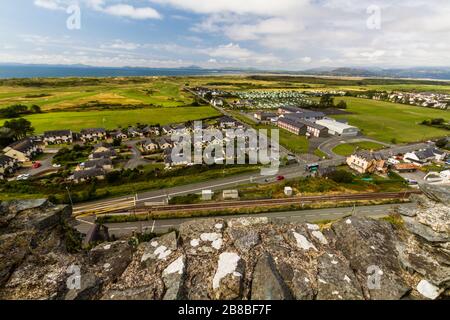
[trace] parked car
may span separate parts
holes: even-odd
[[[53,164],[53,167],[55,168],[59,168],[62,166],[59,164]]]
[[[277,181],[281,181],[285,180],[285,177],[280,175],[280,176],[277,177]]]
[[[32,167],[34,169],[35,169],[39,168],[43,165],[38,161],[34,163]]]
[[[16,179],[18,181],[28,180],[30,177],[30,175],[28,174],[23,174],[19,175]]]

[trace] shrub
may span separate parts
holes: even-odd
[[[352,173],[344,170],[337,170],[327,175],[328,178],[338,183],[352,183],[354,178]]]

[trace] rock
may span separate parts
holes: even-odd
[[[91,250],[88,255],[89,260],[97,271],[97,275],[101,278],[102,281],[115,281],[124,271],[128,266],[132,259],[132,247],[125,241],[115,241],[117,242],[104,243],[99,245]]]
[[[296,241],[298,247],[306,251],[310,250],[311,249],[318,251],[314,244],[309,241],[304,235],[294,231],[292,233]]]
[[[269,219],[266,217],[243,217],[239,218],[234,218],[229,220],[227,225],[231,228],[242,227],[246,227],[260,225],[265,225],[269,223]]]
[[[307,273],[303,270],[295,270],[295,272],[292,281],[291,290],[295,299],[298,300],[313,300],[316,294],[314,289],[313,284]]]
[[[429,198],[437,202],[443,203],[445,205],[450,206],[450,191],[448,187],[435,185],[427,184],[420,184],[419,186],[421,191]]]
[[[430,242],[450,242],[450,236],[447,234],[434,231],[432,228],[419,222],[415,219],[410,217],[403,216],[402,218],[404,222],[405,228],[412,233],[417,235],[421,237]]]
[[[156,295],[153,288],[149,286],[143,286],[122,290],[110,290],[100,299],[105,300],[154,300],[156,297]]]
[[[32,222],[37,229],[40,230],[47,229],[53,227],[58,224],[70,218],[72,214],[72,209],[68,206],[56,206],[52,208],[47,210],[43,214],[36,216],[32,219]]]
[[[347,261],[342,260],[334,254],[326,253],[319,257],[318,262],[318,268],[317,281],[318,289],[317,300],[363,300],[364,298],[361,288],[353,272],[350,268]]]
[[[265,254],[259,258],[254,271],[251,292],[251,300],[289,300],[293,298],[288,288],[282,279],[277,270],[274,262],[272,256]]]
[[[97,295],[100,289],[101,282],[100,282],[99,278],[92,273],[86,273],[81,275],[80,280],[81,285],[79,289],[74,288],[69,290],[65,296],[65,300],[87,300],[91,299]]]
[[[244,272],[244,261],[236,253],[230,252],[225,252],[220,255],[216,272],[214,276],[212,285],[215,299],[222,300],[232,300],[240,298],[242,293],[242,280]]]
[[[401,298],[410,291],[410,289],[401,275],[402,271],[398,258],[398,253],[394,244],[398,239],[392,227],[389,222],[360,217],[352,217],[347,219],[333,224],[332,229],[336,235],[335,242],[335,247],[340,250],[350,264],[350,268],[353,269],[366,297],[366,298],[388,300]]]
[[[439,297],[443,290],[426,280],[421,280],[417,286],[417,291],[421,294],[428,299],[432,299],[433,300]]]
[[[185,256],[181,256],[173,262],[163,271],[162,276],[166,291],[164,295],[163,300],[177,300],[183,298],[182,294],[183,288],[182,289],[185,272]]]
[[[427,248],[425,244],[413,237],[411,237],[404,242],[400,242],[396,244],[397,251],[399,252],[399,259],[403,267],[407,270],[411,270],[418,273],[429,280],[433,283],[438,286],[446,287],[450,286],[450,267],[448,263],[448,258],[443,261],[439,261],[439,256],[434,252],[435,248]]]
[[[241,252],[245,254],[249,252],[252,248],[260,243],[260,237],[258,232],[254,230],[248,230],[240,228],[232,228],[228,230],[230,236],[233,241],[236,248]]]
[[[152,239],[152,241],[142,243],[138,248],[144,252],[141,258],[141,263],[147,267],[151,267],[156,262],[160,260],[164,260],[165,261],[177,250],[178,246],[177,236],[175,232],[171,232],[158,238]]]

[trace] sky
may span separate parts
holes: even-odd
[[[320,67],[384,67],[450,66],[450,1],[445,0],[225,0],[21,0],[17,1],[0,1],[0,62],[48,64],[79,64],[120,67],[124,66],[164,68],[196,65],[206,68],[223,68],[232,67],[277,70],[302,70]]]

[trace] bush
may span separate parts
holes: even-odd
[[[352,173],[344,170],[337,170],[327,175],[328,178],[338,183],[352,183],[354,178]]]

